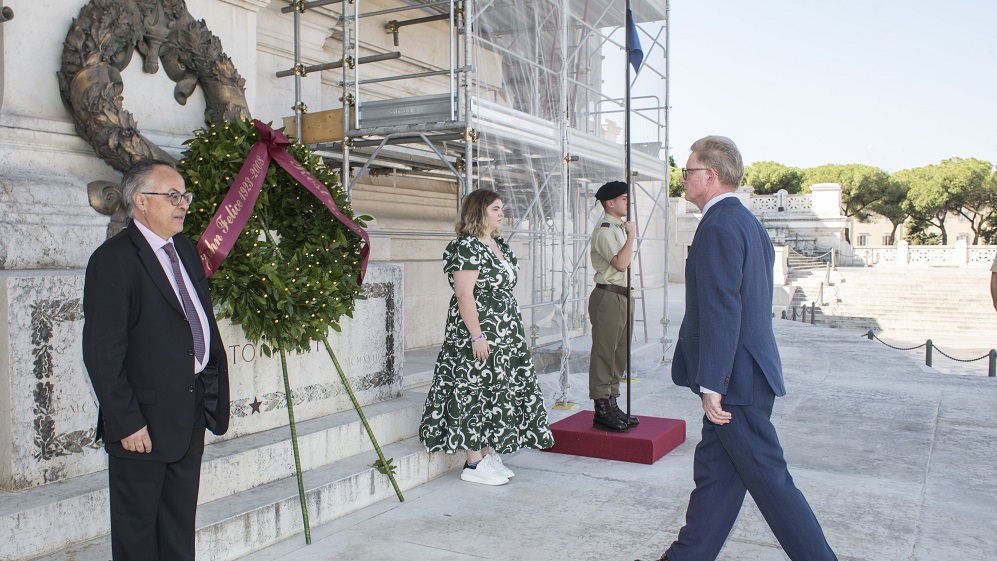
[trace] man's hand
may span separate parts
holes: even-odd
[[[147,425],[135,433],[121,440],[122,447],[127,451],[143,453],[150,453],[152,450],[152,444],[147,429]]]
[[[731,414],[723,410],[721,406],[722,395],[715,393],[704,393],[702,396],[702,404],[707,418],[713,423],[719,425],[723,425],[729,423],[731,419]]]
[[[634,221],[628,221],[623,223],[624,229],[628,239],[633,239],[636,235],[636,225]]]

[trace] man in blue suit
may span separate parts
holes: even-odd
[[[711,561],[716,559],[737,518],[746,492],[750,494],[787,555],[794,561],[831,561],[836,560],[806,499],[792,482],[775,429],[770,419],[775,397],[785,395],[781,363],[772,326],[772,311],[774,251],[768,233],[750,211],[733,195],[743,176],[742,158],[735,144],[728,138],[710,135],[693,143],[686,168],[682,170],[687,199],[704,212],[686,261],[686,309],[673,359],[672,380],[700,395],[705,413],[701,441],[695,450],[694,477],[696,485],[690,497],[684,528],[659,561]]]

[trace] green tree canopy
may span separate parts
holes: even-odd
[[[681,170],[677,166],[673,156],[669,155],[669,197],[680,197],[684,196],[685,189],[681,182]]]
[[[901,206],[909,216],[908,240],[912,243],[924,243],[921,237],[914,234],[926,231],[928,225],[934,225],[941,230],[941,243],[947,243],[947,234],[944,223],[949,207],[949,198],[935,179],[937,172],[937,166],[931,165],[899,171],[893,175],[895,180],[904,184],[908,187],[908,196]]]
[[[990,179],[993,167],[989,162],[973,159],[951,158],[938,164],[897,172],[893,178],[908,185],[909,189],[904,208],[915,224],[923,222],[937,226],[941,232],[941,244],[949,244],[944,220],[950,213],[964,215],[969,221],[977,242],[992,211],[996,196]]]
[[[987,217],[983,220],[983,225],[980,232],[985,244],[997,244],[997,212],[993,212],[997,205],[997,200],[994,200],[991,205],[991,211]],[[987,189],[993,193],[997,193],[997,171],[992,171],[987,181]]]
[[[840,165],[836,164],[829,164],[805,170],[804,184],[808,187],[814,184],[823,183],[836,183],[842,186],[842,203],[845,216],[854,217],[861,222],[869,219],[870,205],[884,198],[891,187],[889,174],[883,170],[872,166],[857,164]]]
[[[929,221],[912,218],[908,225],[904,238],[910,245],[938,245],[942,236],[928,230],[933,224]]]
[[[802,192],[803,188],[804,173],[801,169],[787,166],[771,161],[762,161],[747,166],[742,181],[742,185],[753,186],[755,194],[772,194],[784,188],[789,194],[796,194]]]
[[[882,198],[870,204],[867,209],[884,217],[891,223],[892,227],[890,238],[894,244],[897,227],[905,221],[908,215],[904,208],[903,204],[907,197],[908,189],[908,185],[895,179],[892,176]]]
[[[974,234],[973,244],[978,243],[984,229],[986,220],[993,212],[994,204],[997,199],[997,187],[991,179],[993,175],[993,167],[991,163],[973,158],[968,159],[955,158],[942,162],[940,181],[946,182],[946,189],[950,194],[955,211],[967,219]]]

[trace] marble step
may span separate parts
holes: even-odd
[[[26,560],[109,533],[107,486],[107,472],[98,472],[66,481],[5,495],[0,503],[0,534],[14,537],[11,543],[0,545],[0,560]],[[240,495],[252,495],[268,486],[287,486],[288,492],[296,497],[297,486],[293,479],[294,468],[289,430],[287,426],[208,445],[202,463],[200,503],[207,509],[208,505],[236,501]],[[361,457],[367,466],[377,459],[369,439],[355,410],[349,410],[297,423],[299,454],[303,470],[314,472],[334,466],[353,465]],[[425,397],[418,393],[407,393],[398,398],[364,407],[364,412],[382,448],[399,441],[411,441],[416,432]],[[412,486],[419,484],[421,475],[429,475],[418,463],[429,460],[414,457],[406,460],[415,471],[404,475]],[[364,493],[346,492],[343,496],[358,500],[365,499]],[[369,470],[361,465],[353,476]],[[199,515],[199,523],[205,522],[204,515]],[[106,545],[106,537],[97,540]],[[412,480],[412,473],[422,474]],[[385,476],[383,484],[390,484]],[[80,513],[94,513],[84,517]]]
[[[940,307],[928,307],[910,306],[898,307],[876,306],[858,306],[839,302],[831,306],[825,306],[833,315],[852,316],[872,316],[897,320],[910,319],[923,323],[929,323],[935,321],[951,324],[993,323],[997,321],[997,317],[992,306],[974,308],[972,311]]]
[[[290,538],[305,540],[296,480],[293,476],[200,505],[198,512],[196,543],[196,558],[201,561],[230,561]],[[303,476],[307,499],[310,526],[314,528],[383,500],[398,500],[387,476],[380,473],[370,465],[377,457],[371,452],[340,460],[332,464],[304,472]],[[397,465],[396,479],[403,492],[453,470],[463,463],[463,455],[428,454],[415,436],[404,441],[382,446],[383,452]],[[32,561],[105,561],[110,558],[109,536],[105,535],[79,544],[75,544]]]

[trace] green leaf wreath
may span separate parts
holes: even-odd
[[[311,543],[307,504],[295,425],[292,393],[286,358],[287,351],[309,352],[312,341],[322,341],[330,357],[400,501],[405,500],[394,476],[392,461],[386,459],[327,337],[329,328],[340,331],[339,319],[344,315],[351,317],[356,300],[364,298],[357,282],[361,272],[361,239],[331,214],[317,198],[275,162],[271,161],[251,217],[222,265],[212,277],[212,299],[219,318],[228,318],[242,327],[248,339],[259,342],[264,355],[279,354],[284,384],[295,469],[306,543]],[[251,120],[237,120],[195,131],[195,137],[185,142],[186,148],[178,167],[188,190],[195,194],[185,224],[185,233],[197,242],[225,196],[260,134]],[[325,167],[318,157],[299,144],[286,147],[287,152],[328,189],[340,210],[362,228],[370,217],[356,217],[336,174]]]
[[[227,258],[211,279],[213,301],[219,318],[228,318],[242,327],[249,340],[263,342],[263,352],[269,356],[273,349],[308,351],[311,341],[322,341],[329,328],[340,331],[339,320],[344,315],[352,317],[355,301],[364,297],[359,286],[361,240],[331,214],[319,200],[275,163],[271,163],[252,216]],[[236,120],[195,131],[195,137],[185,142],[186,148],[178,167],[188,189],[195,194],[185,224],[184,232],[196,242],[204,231],[259,136],[251,120]],[[363,228],[369,216],[356,217],[336,174],[303,145],[290,145],[286,151],[328,188],[340,209]]]

